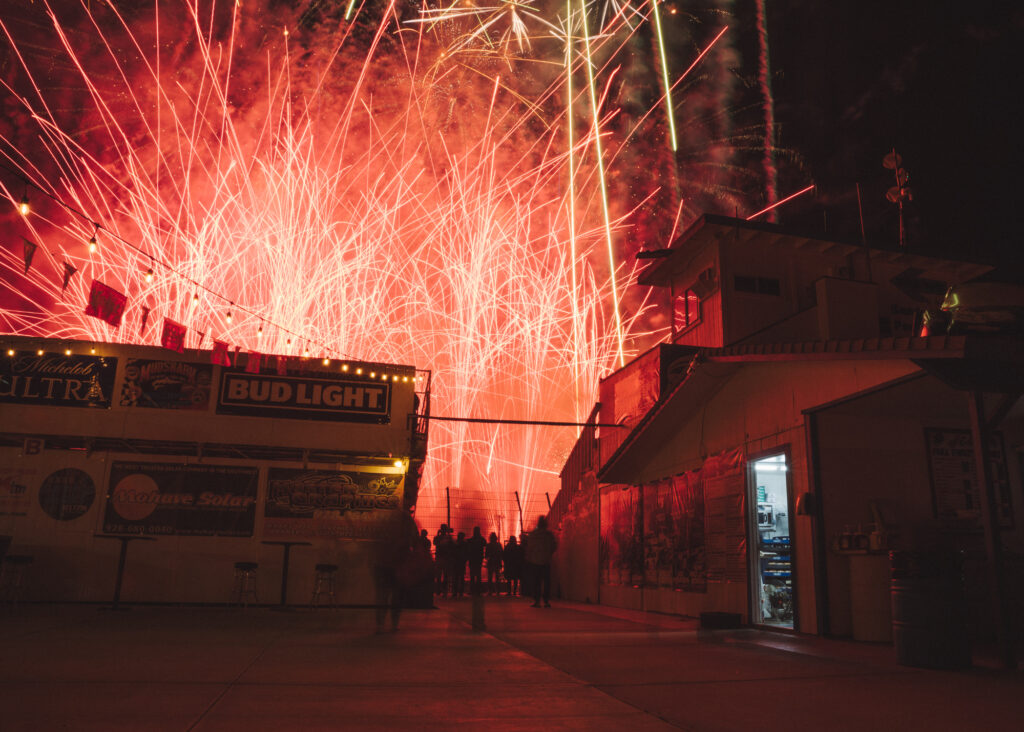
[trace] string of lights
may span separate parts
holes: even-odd
[[[302,357],[310,358],[310,346],[318,346],[329,355],[323,358],[323,366],[329,366],[331,358],[356,359],[349,354],[337,351],[321,341],[311,339],[274,321],[250,307],[239,305],[235,299],[205,285],[181,271],[171,263],[123,237],[50,191],[45,190],[24,177],[20,172],[0,163],[0,168],[20,181],[24,188],[22,198],[16,203],[10,187],[5,186],[5,195],[23,216],[28,217],[32,212],[29,190],[37,191],[69,213],[89,223],[95,229],[87,244],[89,253],[94,255],[99,249],[98,236],[101,232],[107,237],[118,242],[142,256],[149,259],[150,265],[144,274],[146,281],[151,282],[155,276],[154,267],[159,266],[193,287],[226,304],[226,321],[230,324],[233,318],[233,310],[238,310],[260,321],[256,337],[262,336],[264,323],[306,344]],[[192,299],[198,301],[199,294],[195,292]]]

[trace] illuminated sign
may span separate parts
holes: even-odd
[[[0,367],[0,402],[47,406],[87,407],[110,408],[117,360],[112,358],[86,355],[68,355],[19,351],[10,356],[3,357]]]
[[[222,414],[283,418],[388,423],[390,414],[391,385],[386,382],[333,378],[327,375],[307,376],[276,376],[265,374],[252,374],[226,369],[222,372],[216,412]]]

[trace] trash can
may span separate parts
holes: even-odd
[[[893,639],[899,665],[936,669],[959,669],[971,666],[971,655],[968,635],[967,610],[960,559],[955,553],[891,551],[890,556],[890,593],[892,613]]]

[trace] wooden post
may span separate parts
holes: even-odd
[[[519,496],[518,491],[514,492],[519,512],[520,520],[520,534],[525,533],[524,527],[522,505]]]

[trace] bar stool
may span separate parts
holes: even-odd
[[[29,566],[34,562],[34,556],[10,554],[4,556],[0,568],[0,596],[3,600],[15,605],[20,601],[25,578]]]
[[[232,593],[232,603],[247,607],[249,597],[251,596],[254,603],[259,603],[256,582],[257,578],[258,562],[235,562],[234,567],[234,583]]]
[[[311,607],[317,607],[321,594],[326,594],[329,600],[329,607],[333,608],[335,605],[335,579],[338,569],[338,564],[315,564],[315,571],[312,597],[311,602]]]

